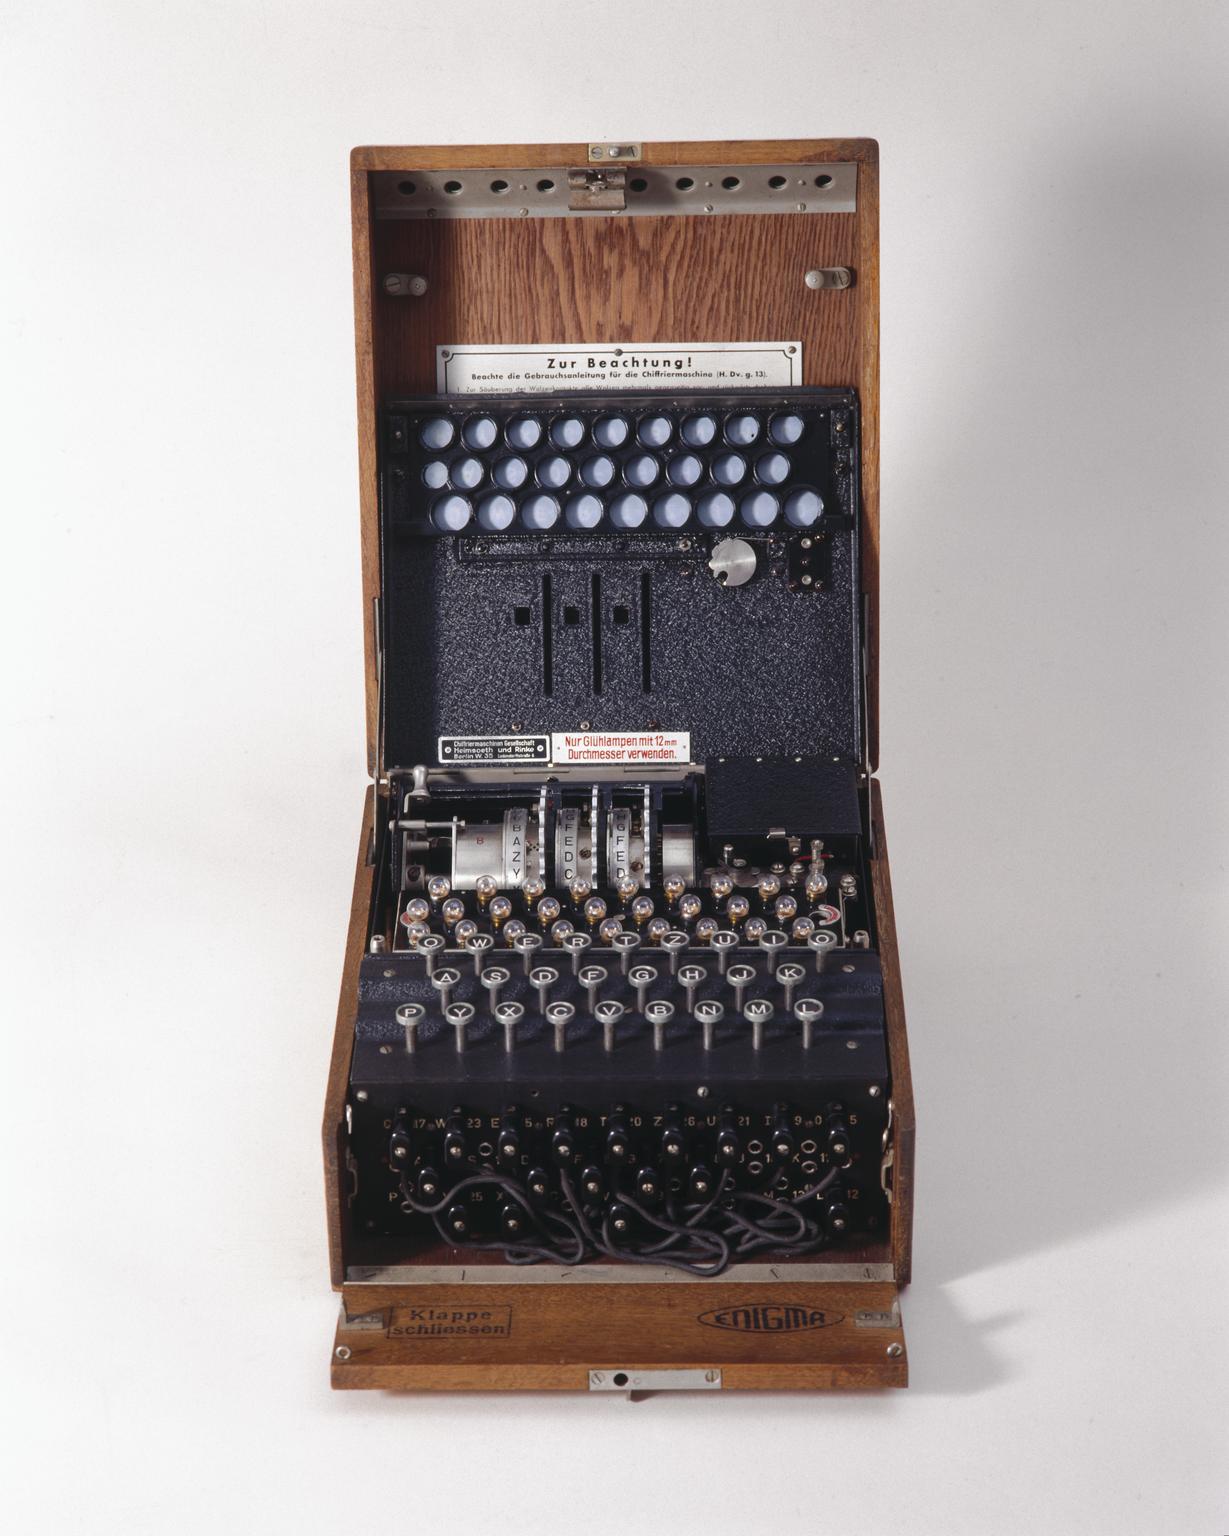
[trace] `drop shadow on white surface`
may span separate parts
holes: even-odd
[[[896,881],[920,1127],[913,1340],[952,1337],[938,1376],[959,1392],[1001,1380],[990,1338],[948,1326],[944,1289],[961,1278],[1056,1250],[1070,1251],[1070,1268],[1048,1266],[1054,1284],[1089,1289],[1112,1282],[1101,1256],[1079,1257],[1089,1238],[1197,1199],[1224,1182],[1229,1161],[1222,1127],[1225,996],[1222,929],[1229,753],[1222,717],[1225,678],[1223,468],[1216,462],[1229,369],[1208,317],[1216,215],[1229,193],[1229,164],[1192,130],[1190,156],[1176,156],[1125,123],[1113,153],[1096,160],[1047,149],[1055,177],[1042,204],[1022,199],[999,303],[983,303],[960,348],[975,359],[953,435],[910,477],[920,500],[943,516],[943,552],[971,562],[950,575],[930,637],[955,658],[934,690],[959,692],[942,771],[966,789],[927,786],[927,813],[954,814],[942,914],[916,925],[900,887],[923,889],[910,875]],[[972,488],[952,495],[953,464],[962,464]]]

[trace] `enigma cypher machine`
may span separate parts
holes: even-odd
[[[334,1277],[344,1295],[333,1365],[336,1385],[674,1387],[904,1384],[898,1289],[909,1277],[912,1107],[876,766],[877,432],[877,158],[869,140],[814,143],[355,151],[355,249],[372,775],[324,1130]]]

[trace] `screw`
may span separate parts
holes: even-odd
[[[344,1345],[338,1345],[335,1349],[335,1357],[341,1361],[348,1361],[351,1357],[351,1352],[350,1348]]]
[[[367,1090],[363,1089],[360,1089],[356,1092],[355,1097],[358,1102],[367,1102],[369,1095]]]
[[[903,1346],[898,1342],[893,1342],[886,1347],[886,1354],[891,1358],[899,1358],[903,1353]]]
[[[872,1098],[878,1098],[881,1094],[881,1087],[877,1084],[871,1084],[868,1088],[868,1096]]]

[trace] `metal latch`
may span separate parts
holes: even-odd
[[[720,1390],[722,1386],[722,1372],[718,1369],[696,1369],[616,1370],[590,1370],[589,1375],[589,1390],[597,1392],[617,1392],[630,1393],[657,1391],[703,1390],[710,1391]]]
[[[622,166],[609,166],[572,169],[568,171],[569,209],[575,211],[595,210],[622,211],[626,210],[626,170]]]

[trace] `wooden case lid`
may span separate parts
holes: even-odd
[[[786,339],[802,341],[803,385],[854,388],[861,404],[861,570],[865,615],[866,756],[872,771],[877,763],[878,425],[878,173],[875,141],[842,139],[614,145],[627,177],[694,183],[660,213],[563,208],[568,180],[603,162],[611,146],[563,145],[373,147],[354,149],[351,158],[369,772],[380,777],[385,770],[378,733],[380,546],[377,452],[379,405],[396,397],[430,394],[435,388],[436,347],[451,344],[654,343]],[[411,298],[384,288],[390,273],[425,277],[426,291]],[[809,287],[806,274],[845,268],[853,275],[848,288]],[[407,216],[404,206],[417,196],[435,204],[421,216]]]

